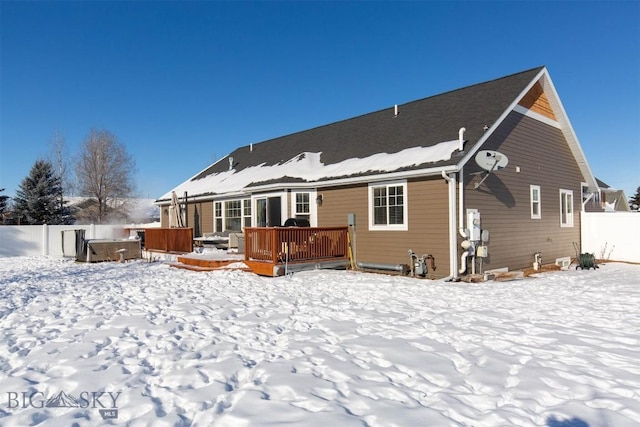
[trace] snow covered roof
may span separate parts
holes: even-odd
[[[392,107],[338,122],[239,148],[165,194],[159,200],[170,200],[171,191],[181,194],[186,191],[192,197],[239,192],[259,185],[298,182],[315,183],[332,179],[364,177],[374,174],[413,170],[432,170],[456,165],[462,157],[457,140],[459,128],[465,127],[466,150],[482,138],[487,127],[493,125],[544,67],[540,67],[498,79],[400,105],[396,110]]]
[[[448,160],[459,145],[458,139],[440,143],[430,147],[412,147],[393,154],[383,153],[375,154],[365,158],[350,158],[334,164],[324,164],[321,159],[323,153],[305,152],[281,164],[270,165],[262,164],[248,167],[238,170],[234,169],[210,174],[200,178],[187,181],[172,190],[179,194],[187,191],[189,195],[226,192],[233,193],[263,183],[286,180],[293,181],[315,182],[327,179],[343,177],[347,175],[364,175],[375,172],[389,172],[422,164]],[[163,198],[171,197],[169,192]]]

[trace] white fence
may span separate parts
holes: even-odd
[[[640,263],[640,213],[636,212],[582,212],[581,217],[581,230],[582,252],[587,252],[595,254],[596,258],[607,259],[614,261],[623,261]]]
[[[75,230],[81,229],[85,230],[85,239],[107,239],[128,237],[128,233],[125,229],[132,225],[59,225],[4,226],[0,226],[0,257],[49,255],[62,257],[75,255]],[[587,212],[581,212],[581,252],[594,253],[597,258],[609,259],[613,261],[640,262],[640,212],[609,212],[605,213]],[[159,226],[155,224],[149,226]]]
[[[27,256],[48,255],[60,257],[65,256],[75,256],[75,230],[85,230],[85,239],[108,239],[128,237],[128,233],[125,229],[126,225],[95,225],[34,225],[12,226],[0,226],[0,257],[17,256]]]

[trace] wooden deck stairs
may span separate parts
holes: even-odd
[[[187,256],[178,256],[177,261],[169,264],[171,267],[201,272],[206,271],[235,270],[250,272],[254,271],[248,266],[244,260],[235,258],[223,259],[205,259]]]

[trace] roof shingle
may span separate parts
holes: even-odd
[[[484,134],[486,126],[491,126],[544,67],[539,67],[530,70],[399,105],[399,114],[395,116],[393,107],[258,143],[238,148],[191,179],[194,181],[229,170],[229,158],[233,157],[233,169],[237,172],[250,167],[279,165],[305,152],[321,153],[320,162],[329,165],[355,158],[365,158],[378,153],[396,153],[412,147],[431,147],[443,142],[457,139],[459,128],[465,127],[466,148],[472,147]],[[461,157],[457,155],[448,160],[432,162],[429,167],[444,166],[457,163]],[[271,178],[270,182],[289,182],[300,179],[283,176],[281,180]],[[413,165],[410,169],[422,169],[424,165]],[[350,176],[349,170],[343,176]]]

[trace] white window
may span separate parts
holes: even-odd
[[[380,184],[369,184],[369,230],[408,230],[407,187],[406,181]]]
[[[244,227],[251,227],[251,199],[244,199],[243,202],[243,223]]]
[[[233,200],[225,202],[225,230],[236,231],[240,231],[242,228],[241,224],[242,222],[242,200]]]
[[[296,189],[291,191],[290,204],[288,208],[289,216],[295,218],[308,220],[312,227],[317,227],[318,206],[322,203],[317,199],[317,191],[314,189]]]
[[[534,185],[530,185],[530,195],[531,217],[533,219],[541,219],[541,203],[540,186]]]
[[[215,202],[214,209],[215,230],[216,232],[220,232],[224,231],[223,228],[223,221],[222,206],[222,202]]]
[[[243,227],[247,227],[251,226],[251,199],[245,199],[241,200],[232,200],[214,203],[214,211],[215,231],[217,232],[230,231],[241,231]]]
[[[569,190],[560,189],[560,223],[561,227],[573,227],[574,223],[573,218],[573,191]]]
[[[295,193],[294,212],[294,217],[299,219],[303,219],[310,220],[311,216],[310,201],[310,193],[306,192],[301,192],[299,193]]]

